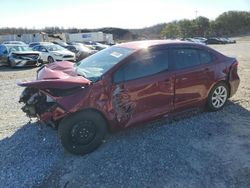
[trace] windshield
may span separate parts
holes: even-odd
[[[32,51],[32,49],[27,46],[23,45],[10,45],[12,46],[8,46],[8,48],[10,52],[19,51]]]
[[[59,51],[64,50],[66,49],[58,45],[47,45],[44,47],[46,47],[48,51]]]
[[[128,56],[133,53],[133,49],[123,48],[114,46],[109,48],[108,48],[101,51],[95,54],[84,59],[77,64],[76,71],[78,74],[83,76],[93,81],[94,81],[98,80],[101,76],[115,65]]]

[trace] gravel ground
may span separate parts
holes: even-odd
[[[220,187],[245,187],[250,188],[250,110],[250,38],[243,38],[236,44],[211,46],[227,55],[236,56],[240,63],[239,72],[241,79],[241,84],[237,93],[222,111],[212,113],[201,112],[191,117],[169,123],[162,121],[110,135],[104,144],[93,153],[83,156],[74,156],[64,151],[59,142],[56,131],[49,128],[37,126],[35,121],[29,124],[29,119],[21,112],[18,98],[22,89],[15,85],[18,80],[34,78],[36,69],[16,69],[12,70],[6,67],[0,68],[0,89],[1,93],[0,106],[0,187],[103,187]]]

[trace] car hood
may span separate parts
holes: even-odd
[[[55,53],[63,55],[74,55],[74,53],[67,50],[60,50],[56,51],[52,51],[52,53]]]
[[[32,87],[40,89],[47,89],[52,88],[63,89],[67,89],[77,87],[81,87],[85,86],[90,85],[91,81],[81,76],[80,75],[79,77],[75,71],[74,63],[66,61],[60,61],[62,62],[57,62],[46,65],[41,69],[39,70],[37,75],[37,79],[33,81],[25,81],[17,83],[19,86],[28,87]]]

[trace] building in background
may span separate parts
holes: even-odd
[[[49,34],[42,32],[38,33],[32,34],[10,35],[0,35],[0,43],[4,42],[5,41],[22,41],[26,43],[37,42],[50,42],[55,41],[74,42],[87,42],[92,41],[110,44],[114,44],[113,36],[112,34],[108,34],[101,32],[78,33],[73,34],[69,33]]]
[[[113,44],[114,43],[113,36],[112,34],[108,34],[101,32],[90,32],[88,33],[80,33],[66,34],[67,43],[68,42],[85,42],[92,41],[105,43],[109,44]]]

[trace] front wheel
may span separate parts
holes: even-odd
[[[227,84],[226,84],[222,82],[217,84],[211,89],[211,90],[208,96],[207,106],[209,111],[215,111],[219,110],[223,108],[228,98],[229,94],[229,90]]]
[[[95,111],[90,110],[86,111],[80,112],[62,121],[59,126],[58,131],[61,142],[64,148],[71,153],[81,155],[89,153],[95,150],[102,142],[106,135],[107,131],[107,127],[105,119],[98,113],[95,112]]]
[[[54,60],[50,55],[48,58],[48,63],[53,63],[54,61]]]

